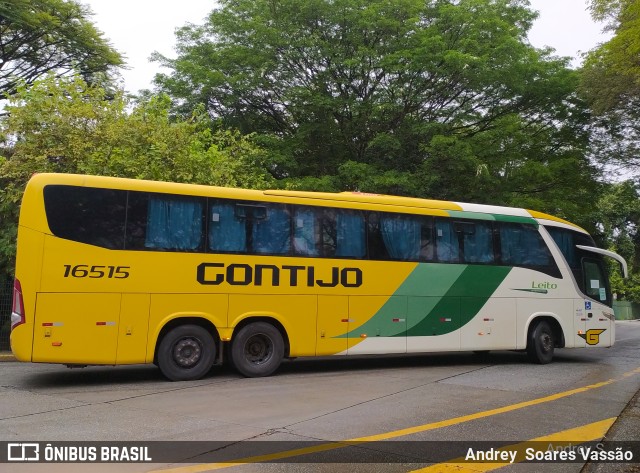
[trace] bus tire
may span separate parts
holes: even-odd
[[[530,332],[527,344],[527,355],[532,362],[539,364],[547,364],[551,362],[554,354],[555,340],[553,331],[548,322],[542,320],[536,323],[536,324]]]
[[[200,379],[209,372],[213,365],[215,353],[215,342],[213,336],[202,326],[188,324],[174,327],[163,337],[158,348],[157,361],[158,366],[164,376],[172,381],[183,381]]]
[[[280,365],[284,355],[284,343],[283,338],[279,330],[271,324],[264,322],[253,322],[240,329],[233,341],[231,347],[231,361],[236,370],[246,377],[262,377],[271,375]]]

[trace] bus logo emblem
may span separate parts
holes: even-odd
[[[585,340],[588,345],[596,345],[600,342],[599,338],[600,334],[604,332],[607,329],[588,329],[585,334],[579,333],[578,335]]]

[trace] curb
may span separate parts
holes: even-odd
[[[17,361],[15,357],[12,353],[8,352],[0,352],[0,362],[6,362]]]
[[[623,442],[628,441],[636,441],[640,436],[640,391],[638,391],[623,410],[603,439],[603,443],[619,441]],[[635,459],[635,463],[595,463],[589,460],[583,467],[580,473],[640,473],[640,466]]]

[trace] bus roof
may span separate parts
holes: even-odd
[[[182,193],[201,196],[267,201],[292,202],[300,204],[321,205],[325,206],[330,203],[336,204],[340,207],[352,207],[362,209],[372,205],[393,207],[388,211],[399,211],[403,209],[420,213],[425,210],[428,214],[489,220],[499,220],[518,221],[565,227],[587,233],[584,229],[566,220],[541,212],[520,208],[407,197],[359,192],[338,192],[340,193],[279,190],[254,190],[212,186],[100,176],[69,174],[42,173],[33,175],[29,186],[40,187],[51,184],[110,188],[165,193]]]

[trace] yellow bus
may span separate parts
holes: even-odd
[[[616,258],[626,275],[626,264],[619,255],[597,248],[588,233],[567,221],[532,210],[358,193],[321,193],[275,190],[259,191],[81,175],[39,174],[29,180],[20,211],[11,337],[12,352],[22,361],[76,365],[114,365],[154,363],[169,380],[191,380],[203,377],[214,365],[228,361],[243,375],[251,377],[272,375],[284,358],[454,351],[523,350],[536,363],[550,363],[556,348],[605,347],[614,344],[615,332],[612,297],[602,257]]]

